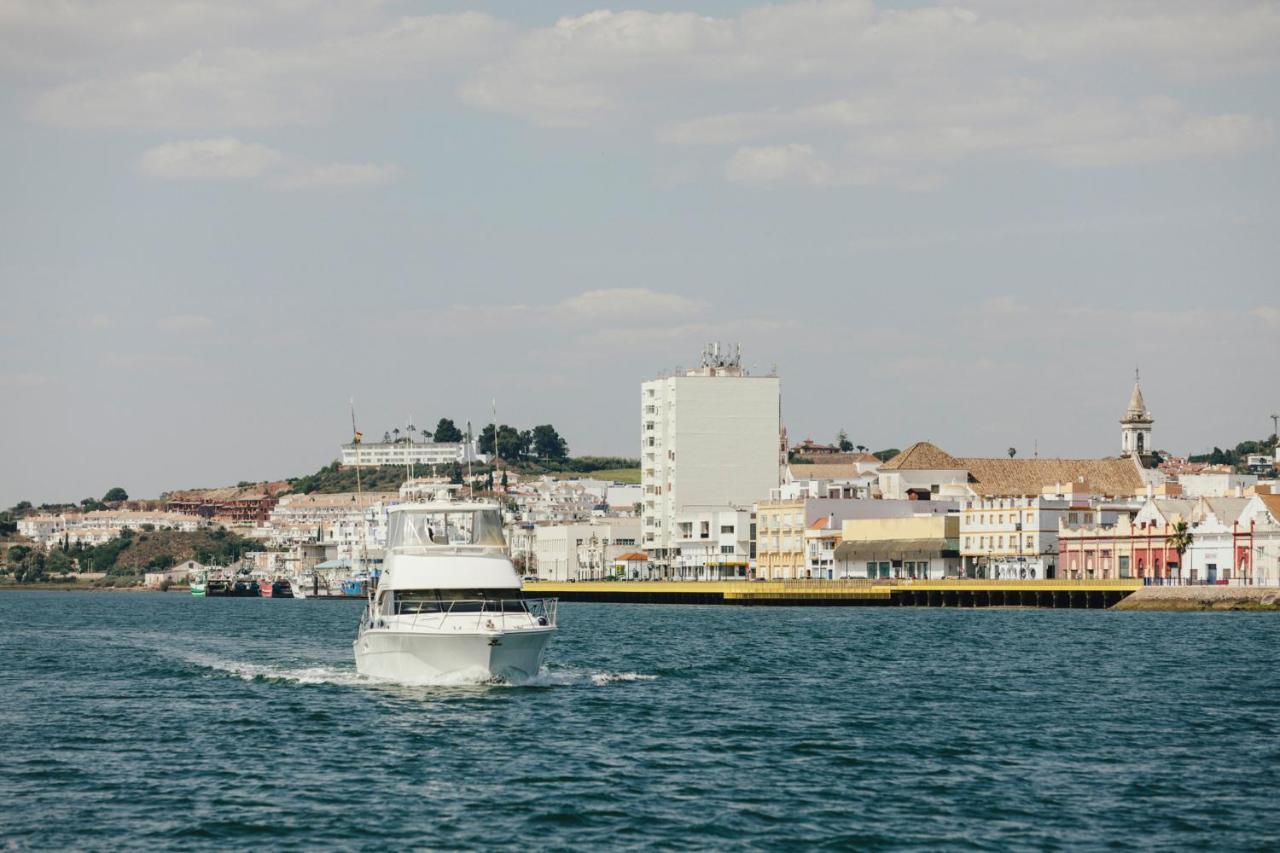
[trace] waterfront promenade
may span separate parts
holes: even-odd
[[[525,584],[526,593],[558,597],[567,601],[631,603],[839,606],[991,607],[1109,608],[1142,588],[1141,579],[1092,580],[890,580],[854,579],[850,580],[699,581],[635,581],[533,582]]]

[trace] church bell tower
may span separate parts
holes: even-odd
[[[1147,409],[1140,388],[1138,371],[1135,369],[1135,382],[1127,410],[1120,422],[1122,429],[1122,455],[1128,456],[1135,453],[1142,456],[1152,452],[1151,436],[1154,419]]]

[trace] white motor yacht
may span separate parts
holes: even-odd
[[[538,673],[546,646],[556,628],[556,599],[524,599],[520,579],[508,555],[498,504],[455,501],[445,493],[432,502],[390,507],[384,566],[360,623],[354,649],[357,671],[372,677],[412,683],[448,681],[523,680]]]

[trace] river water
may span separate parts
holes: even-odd
[[[359,605],[343,602],[193,598],[184,594],[0,593],[0,848],[373,848],[714,848],[1005,849],[1154,848],[1275,849],[1280,840],[1280,618],[1270,614],[1077,611],[769,608],[564,604],[544,675],[528,686],[395,687],[370,683],[355,675],[350,651]]]

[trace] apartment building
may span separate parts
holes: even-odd
[[[699,367],[641,383],[641,440],[643,548],[666,575],[679,561],[681,542],[677,519],[687,513],[710,513],[722,510],[742,511],[769,495],[779,484],[782,456],[779,379],[776,375],[753,376],[742,366],[740,351],[723,354],[718,344],[706,347]]]

